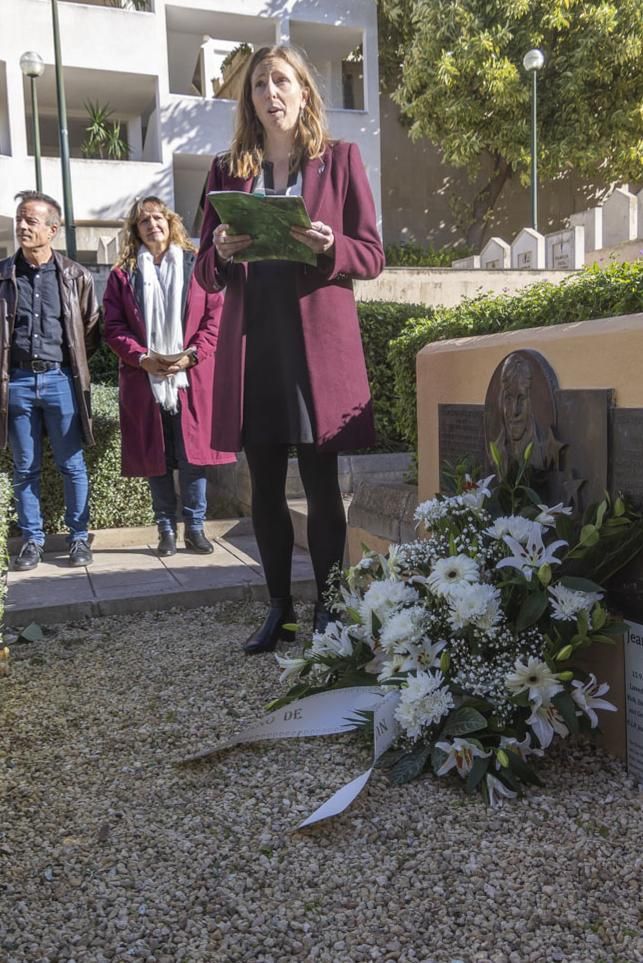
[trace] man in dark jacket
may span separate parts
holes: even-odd
[[[34,190],[17,193],[16,234],[20,247],[16,254],[0,262],[0,448],[11,447],[14,469],[14,489],[23,544],[14,566],[22,572],[36,567],[42,556],[45,538],[40,503],[40,483],[43,437],[47,433],[56,465],[63,476],[66,523],[69,529],[69,561],[72,566],[88,565],[93,559],[88,540],[89,486],[82,446],[93,444],[88,359],[97,347],[99,310],[90,273],[79,264],[53,251],[51,244],[61,225],[61,207],[52,197]]]

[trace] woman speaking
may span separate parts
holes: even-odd
[[[346,529],[345,515],[338,481],[337,452],[374,444],[372,409],[351,279],[371,279],[380,273],[385,262],[371,193],[357,145],[329,139],[320,95],[306,60],[291,46],[259,48],[248,62],[237,110],[235,131],[230,151],[214,158],[207,189],[302,195],[313,226],[291,229],[292,236],[316,254],[316,266],[285,260],[244,261],[243,252],[254,240],[247,234],[233,234],[207,205],[195,274],[206,291],[226,290],[217,348],[217,377],[214,388],[213,443],[219,451],[245,450],[251,477],[253,522],[271,601],[266,619],[244,644],[248,655],[273,650],[279,640],[293,637],[283,625],[294,620],[291,595],[292,528],[285,493],[289,447],[295,446],[308,505],[308,541],[318,592],[314,628],[323,629],[329,618],[322,599],[332,568],[342,563]]]

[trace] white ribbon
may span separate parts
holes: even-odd
[[[300,829],[341,813],[350,805],[368,782],[377,759],[398,737],[400,729],[394,714],[399,698],[399,690],[385,692],[379,687],[353,687],[319,693],[297,701],[272,712],[216,746],[181,760],[182,764],[202,761],[236,745],[283,738],[299,738],[355,731],[362,724],[355,717],[356,712],[373,711],[373,765],[365,772],[345,785],[296,827]]]

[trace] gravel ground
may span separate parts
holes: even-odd
[[[173,761],[236,731],[279,691],[277,666],[270,656],[244,659],[238,646],[260,617],[260,607],[230,603],[188,612],[168,611],[58,625],[42,643],[14,645],[11,676],[0,680],[3,800],[0,846],[0,960],[81,963],[137,960],[164,963],[419,961],[437,963],[637,963],[643,959],[640,923],[643,799],[617,762],[590,747],[575,746],[566,756],[553,753],[541,768],[548,786],[492,812],[447,780],[424,779],[401,789],[389,788],[379,772],[345,815],[300,834],[292,828],[342,784],[368,767],[369,750],[352,735],[239,747],[201,765],[177,769]]]

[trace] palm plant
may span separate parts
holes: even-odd
[[[102,105],[98,102],[86,101],[84,106],[89,118],[89,125],[85,128],[86,136],[81,146],[83,156],[90,158],[122,160],[127,158],[129,154],[129,147],[126,141],[121,135],[121,125],[119,121],[110,121],[113,111],[109,104]]]

